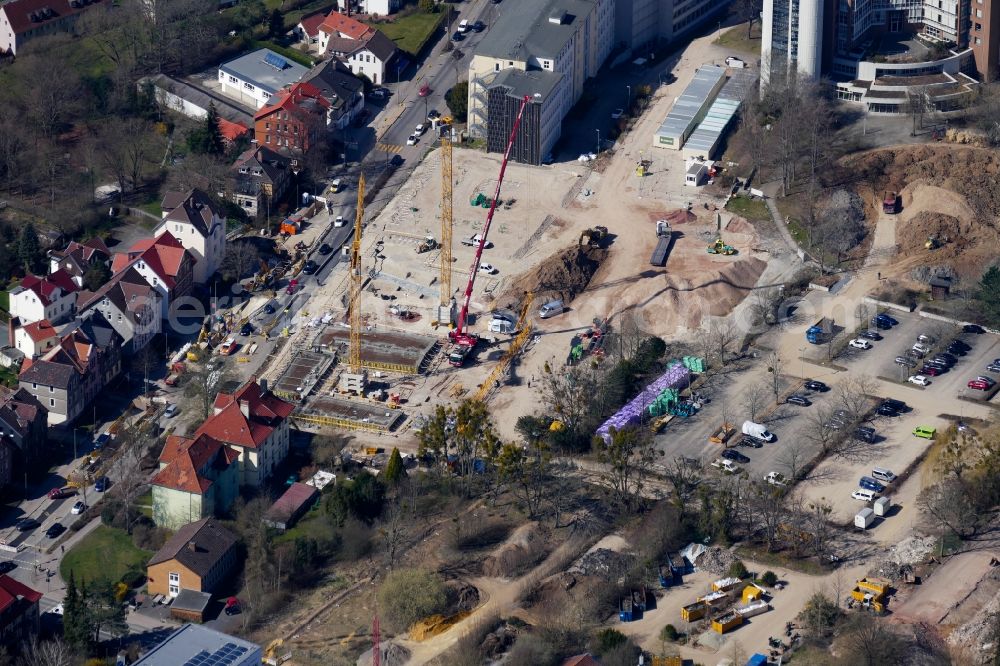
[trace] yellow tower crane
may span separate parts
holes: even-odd
[[[452,272],[453,195],[453,173],[452,142],[445,136],[441,141],[441,164],[442,186],[441,217],[440,268],[440,306],[437,321],[451,324]]]
[[[350,331],[349,364],[350,372],[354,374],[362,373],[361,358],[361,316],[360,308],[362,284],[361,257],[362,222],[364,213],[365,177],[363,172],[359,178],[356,211],[356,215],[350,267],[351,273],[351,284],[349,305],[350,311]]]
[[[528,317],[528,313],[533,299],[533,293],[527,292],[515,330],[519,331],[511,342],[507,351],[499,360],[486,379],[473,396],[474,400],[484,402],[505,372],[514,358],[524,345],[532,333],[533,327]]]

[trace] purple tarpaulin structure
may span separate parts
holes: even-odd
[[[639,423],[644,410],[652,403],[662,391],[668,388],[678,388],[686,387],[690,382],[690,371],[679,362],[677,362],[599,427],[596,434],[600,436],[606,441],[610,438],[609,430],[613,427],[617,430]]]

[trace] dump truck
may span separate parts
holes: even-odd
[[[724,444],[735,434],[736,430],[734,425],[726,423],[721,426],[709,437],[709,442],[715,444]]]
[[[884,196],[882,205],[883,207],[883,212],[887,214],[899,214],[899,195],[895,192],[886,192]]]
[[[656,228],[657,243],[650,258],[650,264],[656,266],[665,266],[673,238],[672,231],[667,220],[660,220],[656,222]]]
[[[718,633],[722,634],[743,624],[743,616],[735,611],[729,611],[712,619],[712,629]]]
[[[434,250],[439,246],[435,238],[431,236],[428,236],[416,246],[416,253],[423,253]]]
[[[809,343],[814,344],[823,344],[829,340],[833,332],[834,320],[826,317],[823,317],[813,325],[806,330],[806,338]]]
[[[882,613],[885,609],[886,596],[891,584],[888,580],[879,578],[862,578],[856,582],[856,586],[851,590],[851,600],[878,613]]]

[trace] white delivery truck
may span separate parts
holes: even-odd
[[[743,423],[742,430],[743,434],[754,438],[768,442],[773,442],[776,438],[774,434],[768,431],[764,425],[747,420]]]

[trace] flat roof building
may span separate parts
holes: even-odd
[[[300,81],[309,70],[302,65],[288,59],[268,49],[259,49],[222,64],[218,70],[218,81],[223,93],[256,110],[264,106],[272,96],[284,88]]]
[[[681,94],[654,135],[652,143],[656,147],[680,150],[694,130],[706,115],[709,108],[726,79],[726,69],[716,65],[707,65],[697,69],[692,80]]]
[[[136,662],[133,666],[258,666],[262,663],[263,653],[261,646],[200,625],[186,624],[175,631],[163,641],[154,647]]]

